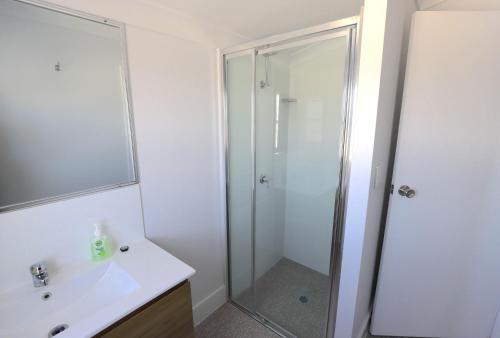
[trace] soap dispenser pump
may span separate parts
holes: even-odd
[[[93,261],[100,261],[105,259],[110,256],[110,251],[107,236],[103,232],[101,224],[96,223],[94,226],[94,233],[91,244],[91,257]]]

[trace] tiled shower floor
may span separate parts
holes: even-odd
[[[195,337],[198,338],[282,338],[257,321],[250,317],[230,303],[226,303],[195,328]]]
[[[329,288],[329,277],[286,258],[282,258],[278,263],[257,280],[256,287],[256,303],[257,311],[265,317],[299,337],[316,338],[323,338],[326,328]],[[251,304],[251,293],[249,289],[236,299],[239,304]]]

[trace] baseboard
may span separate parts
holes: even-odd
[[[363,320],[362,324],[358,333],[355,337],[360,338],[366,338],[369,332],[369,324],[371,316],[371,312],[368,312]]]
[[[226,292],[226,286],[222,285],[202,300],[193,306],[193,318],[195,326],[199,324],[211,314],[215,311],[227,301]]]

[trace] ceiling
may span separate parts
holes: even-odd
[[[231,0],[142,0],[148,3],[178,11],[197,20],[206,25],[215,25],[231,34],[239,35],[244,40],[251,40],[289,31],[307,27],[350,16],[358,15],[364,0]]]

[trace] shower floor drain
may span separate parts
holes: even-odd
[[[300,295],[299,300],[301,303],[306,303],[308,302],[308,298],[305,296],[301,296]]]

